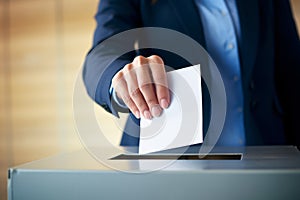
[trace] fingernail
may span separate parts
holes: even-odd
[[[161,102],[161,107],[164,108],[168,108],[169,105],[166,99],[162,99]]]
[[[135,116],[138,120],[140,117],[140,112],[138,111],[135,112]]]
[[[160,106],[158,105],[156,105],[151,108],[151,112],[154,117],[159,117],[161,114],[162,110]]]
[[[145,110],[144,113],[143,113],[145,118],[148,119],[152,119],[151,113],[147,110]]]

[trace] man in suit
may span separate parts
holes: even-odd
[[[121,32],[140,27],[159,27],[171,29],[187,35],[203,46],[215,61],[223,78],[227,97],[227,112],[224,127],[218,145],[232,146],[253,145],[299,144],[300,129],[297,125],[300,109],[300,83],[300,43],[288,0],[268,0],[264,1],[254,0],[245,1],[225,0],[190,0],[186,1],[160,0],[128,0],[124,1],[112,0],[101,0],[96,16],[97,28],[94,35],[93,47],[86,59],[83,74],[84,81],[89,95],[100,105],[108,111],[114,114],[127,108],[130,112],[130,117],[126,125],[121,143],[121,145],[138,145],[139,130],[138,126],[140,117],[151,118],[159,116],[163,110],[168,108],[171,102],[166,79],[165,65],[178,69],[190,65],[185,60],[169,52],[157,49],[149,49],[129,52],[121,56],[106,66],[102,61],[103,57],[100,53],[101,43],[108,38]],[[205,131],[209,122],[209,96],[203,87],[204,129]],[[121,43],[110,46],[105,46],[106,50],[111,51],[115,48],[123,48]]]

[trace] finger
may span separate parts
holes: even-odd
[[[133,64],[129,64],[124,67],[124,75],[127,86],[128,92],[131,98],[139,110],[140,113],[144,113],[143,114],[147,119],[151,119],[151,114],[150,114],[148,106],[142,94],[139,89],[136,72]]]
[[[161,107],[159,105],[156,95],[155,90],[151,76],[151,72],[149,68],[148,59],[145,58],[140,56],[141,57],[137,57],[134,61],[139,67],[136,68],[136,72],[138,85],[141,92],[147,104],[149,109],[150,109],[151,115],[156,117],[160,116],[160,115],[162,111]]]
[[[122,100],[133,114],[134,114],[136,118],[140,118],[140,114],[139,110],[131,98],[129,94],[127,84],[124,78],[123,73],[121,70],[118,74],[115,75],[112,81],[113,88],[114,88],[116,93],[118,97],[122,99]]]
[[[164,63],[162,59],[158,56],[154,55],[147,58],[151,59],[150,60],[150,67],[154,84],[155,84],[156,94],[159,103],[162,108],[167,108],[169,105],[170,101],[170,97],[167,80],[166,72],[164,67]]]

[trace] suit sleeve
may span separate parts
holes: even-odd
[[[290,4],[288,0],[274,0],[275,34],[275,54],[276,76],[277,90],[279,97],[283,110],[283,117],[286,131],[288,138],[290,144],[300,145],[300,128],[299,124],[300,114],[300,67],[300,45],[299,38],[291,9]]]
[[[132,0],[121,1],[119,0],[101,0],[98,7],[98,10],[95,16],[97,26],[94,35],[93,46],[86,57],[83,68],[83,79],[87,92],[92,99],[106,110],[118,116],[118,111],[122,111],[122,108],[117,105],[113,100],[109,92],[112,78],[118,71],[133,60],[136,55],[134,51],[122,52],[123,46],[134,46],[133,41],[126,41],[126,38],[120,38],[116,36],[124,31],[139,27],[140,27],[140,18],[138,1]]]

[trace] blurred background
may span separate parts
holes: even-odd
[[[37,0],[0,0],[0,199],[6,199],[6,190],[7,168],[38,159],[64,152],[72,151],[83,148],[78,136],[73,118],[72,98],[75,81],[82,65],[86,54],[91,46],[93,33],[96,25],[93,19],[99,0],[49,0],[45,1]],[[109,139],[116,146],[119,142],[121,133],[114,125],[113,118],[100,108],[96,107],[97,119],[108,123]],[[291,0],[294,14],[299,30],[300,24],[300,0]]]

